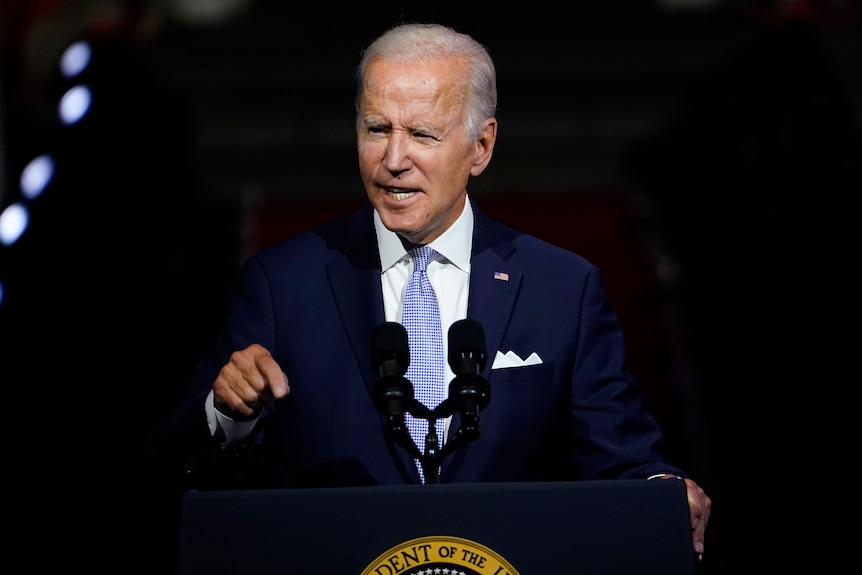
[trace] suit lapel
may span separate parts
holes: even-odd
[[[380,274],[381,270],[370,204],[346,220],[340,229],[339,239],[329,238],[329,243],[340,254],[327,265],[326,270],[334,299],[356,360],[366,385],[370,389],[377,377],[371,364],[369,338],[373,328],[385,320]]]
[[[490,373],[495,352],[499,349],[516,301],[523,275],[523,269],[511,262],[516,249],[511,241],[511,233],[474,208],[475,215],[474,242],[471,269],[467,317],[476,321],[484,327],[488,359],[482,375],[487,378]]]
[[[486,379],[489,375],[495,352],[499,349],[513,309],[522,277],[521,269],[514,269],[491,252],[475,255],[471,268],[470,291],[467,316],[482,325],[485,330],[487,361],[483,374]],[[507,279],[496,279],[496,273],[506,274]]]
[[[379,376],[371,364],[371,352],[369,336],[376,326],[384,321],[385,315],[383,308],[383,293],[380,283],[380,266],[376,240],[372,235],[371,241],[355,241],[351,246],[352,255],[345,254],[331,262],[326,268],[335,302],[338,307],[353,353],[368,392],[369,406],[372,402],[374,385]],[[419,483],[419,475],[413,462],[413,458],[403,449],[391,441],[387,441],[387,447],[394,463],[405,477],[411,477],[413,482]],[[364,265],[360,267],[355,266],[356,259],[352,256],[360,256],[362,261],[371,260],[375,262],[373,266]],[[386,425],[384,415],[379,414],[380,424],[385,430]]]
[[[476,208],[474,203],[474,229],[467,317],[478,322],[482,326],[485,333],[487,360],[481,376],[489,378],[495,353],[500,347],[516,302],[523,274],[522,268],[511,263],[516,249],[512,243],[512,232],[486,216]],[[468,456],[471,443],[457,449],[451,456],[444,459],[441,471],[441,480],[445,482],[454,481],[461,465]],[[460,418],[455,414],[451,423],[450,432],[454,434],[460,424]]]

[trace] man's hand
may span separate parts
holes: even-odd
[[[259,415],[265,405],[277,399],[285,397],[290,391],[288,379],[267,349],[258,344],[253,344],[244,349],[233,353],[228,363],[223,366],[213,385],[215,407],[223,414],[236,420],[250,419]]]
[[[692,531],[693,545],[699,561],[703,559],[705,532],[710,515],[711,509],[711,500],[697,483],[691,479],[684,479],[686,485]]]

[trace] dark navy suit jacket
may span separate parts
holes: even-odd
[[[265,478],[269,487],[403,484],[420,482],[412,457],[389,437],[385,417],[374,405],[371,391],[379,376],[370,360],[370,334],[385,319],[381,283],[381,268],[370,204],[351,214],[270,246],[245,261],[229,317],[212,360],[200,364],[181,409],[155,432],[148,456],[192,479],[190,487],[206,488],[206,475],[217,469],[246,472],[245,487],[252,477]],[[638,478],[665,471],[684,474],[663,460],[660,428],[645,408],[640,385],[626,372],[623,336],[618,318],[608,301],[598,269],[578,255],[508,227],[482,213],[473,202],[475,219],[467,317],[484,327],[488,358],[482,374],[489,384],[490,400],[480,417],[480,436],[447,456],[442,460],[440,482],[479,482]],[[255,342],[268,348],[290,380],[290,395],[276,402],[260,423],[253,440],[229,455],[214,449],[205,420],[204,401],[219,370],[232,352]],[[492,370],[496,350],[526,358],[535,352],[541,359],[541,364]],[[507,273],[508,279],[495,278],[495,272]],[[456,415],[451,430],[459,425]]]

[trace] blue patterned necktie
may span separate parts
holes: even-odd
[[[409,251],[415,265],[407,284],[402,323],[407,331],[410,353],[410,362],[405,377],[414,385],[414,398],[430,409],[434,409],[445,397],[445,369],[442,332],[438,302],[427,273],[427,264],[437,256],[436,252],[428,246],[421,246]],[[428,421],[423,418],[415,418],[407,413],[406,419],[412,440],[424,454],[425,448],[425,439],[428,432]],[[443,419],[438,419],[435,426],[440,445],[442,443]],[[422,466],[418,465],[420,475],[424,484],[425,480]]]

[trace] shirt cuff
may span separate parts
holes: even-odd
[[[240,442],[246,438],[253,430],[258,418],[247,420],[238,421],[230,418],[216,409],[214,405],[214,391],[210,390],[205,402],[205,410],[207,421],[211,435],[218,440],[221,447],[226,447]]]
[[[654,474],[648,477],[647,476],[647,480],[650,480],[658,478],[662,478],[666,476],[671,476],[676,479],[680,480],[684,479],[680,476],[672,473],[657,473],[659,474]]]

